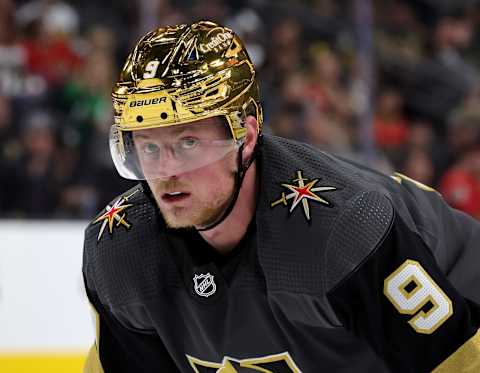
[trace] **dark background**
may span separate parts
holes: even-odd
[[[480,6],[477,1],[423,0],[370,1],[366,0],[224,1],[219,0],[69,1],[40,0],[22,1],[0,0],[0,218],[37,219],[90,219],[114,197],[133,184],[117,175],[108,153],[108,131],[112,121],[110,91],[129,50],[141,35],[157,26],[209,19],[228,25],[243,38],[259,74],[266,120],[265,131],[311,143],[319,148],[352,158],[388,173],[398,171],[438,189],[452,205],[480,219],[480,88],[479,83],[480,53]]]

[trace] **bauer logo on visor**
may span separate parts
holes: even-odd
[[[167,98],[165,97],[157,97],[159,98],[147,99],[135,101],[130,102],[129,106],[131,107],[142,106],[154,105],[164,102],[162,103],[166,103]]]

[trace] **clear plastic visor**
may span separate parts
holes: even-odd
[[[238,150],[243,140],[237,142],[232,139],[225,124],[221,123],[208,123],[202,124],[198,123],[159,128],[155,128],[131,131],[123,131],[113,124],[110,131],[110,150],[113,161],[120,175],[125,178],[135,180],[145,180],[164,179],[198,169],[221,160],[232,152]]]

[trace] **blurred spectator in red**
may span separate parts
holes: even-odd
[[[26,72],[27,57],[24,49],[20,43],[15,23],[15,9],[13,1],[9,0],[0,0],[0,95],[5,95],[11,97],[19,97],[31,95],[38,95],[44,93],[45,89],[45,85],[43,81],[37,77],[29,76]]]
[[[400,93],[393,88],[386,88],[379,91],[376,103],[376,110],[374,118],[374,132],[376,145],[386,154],[395,167],[398,167],[406,144],[409,137],[409,123],[405,117],[403,111],[403,99]]]
[[[72,7],[60,1],[52,0],[37,0],[26,4],[19,10],[18,17],[25,26],[24,45],[27,56],[27,65],[30,72],[43,76],[49,85],[54,87],[61,86],[64,82],[81,64],[81,59],[73,46],[78,26],[78,15]]]
[[[480,147],[477,146],[464,152],[461,158],[446,172],[441,181],[440,186],[440,191],[445,199],[450,205],[471,215],[480,220]]]
[[[480,113],[480,109],[467,105],[454,112],[450,119],[447,134],[447,138],[448,148],[444,150],[449,156],[449,160],[450,166],[443,176],[440,182],[440,191],[451,205],[472,215],[480,219]]]

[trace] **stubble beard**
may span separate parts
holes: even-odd
[[[234,192],[234,183],[232,182],[229,188],[222,189],[220,194],[218,190],[212,190],[211,196],[218,192],[211,200],[200,200],[196,195],[191,195],[192,202],[185,206],[175,206],[168,208],[162,207],[161,197],[162,193],[155,192],[154,195],[163,218],[168,228],[174,229],[187,228],[199,228],[208,226],[216,222],[227,208],[230,202]],[[156,190],[166,190],[160,187]]]
[[[208,226],[216,221],[228,205],[230,197],[231,196],[227,195],[214,201],[202,202],[198,206],[192,207],[174,207],[164,212],[161,207],[160,209],[166,223],[167,227],[175,229],[184,228],[191,228]]]

